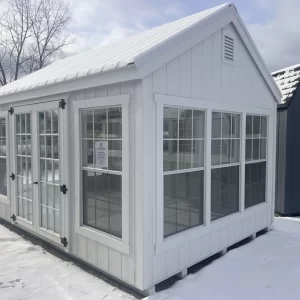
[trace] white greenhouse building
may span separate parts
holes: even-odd
[[[174,275],[184,276],[189,267],[218,252],[225,252],[228,247],[270,226],[273,220],[275,183],[276,115],[281,94],[233,4],[225,4],[129,37],[118,42],[64,59],[0,88],[0,217],[48,242],[111,276],[140,291],[152,291],[155,285]]]

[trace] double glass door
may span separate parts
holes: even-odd
[[[60,190],[62,183],[63,174],[62,161],[62,121],[63,113],[58,101],[44,103],[19,107],[15,107],[12,116],[13,152],[14,162],[13,167],[15,177],[15,209],[17,222],[57,242],[60,242],[60,238],[64,236],[64,207],[63,203],[64,195]]]

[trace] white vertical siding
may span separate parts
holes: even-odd
[[[130,183],[130,208],[130,226],[131,230],[130,241],[130,255],[126,255],[107,246],[76,233],[73,226],[71,226],[71,242],[70,253],[88,262],[94,266],[132,285],[139,287],[139,283],[136,274],[136,268],[138,268],[135,260],[137,257],[137,249],[134,248],[136,235],[133,229],[135,220],[134,213],[136,204],[134,194],[134,182],[135,174],[133,173],[134,169],[132,169],[132,179]],[[75,92],[70,95],[71,105],[74,100],[80,100],[96,98],[115,95],[128,94],[130,95],[130,107],[129,111],[130,117],[130,130],[131,140],[134,141],[134,127],[134,115],[135,107],[140,99],[141,87],[140,89],[141,81],[131,81],[105,86],[103,86],[86,90]],[[70,224],[74,224],[74,205],[71,201]],[[71,170],[71,182],[73,186],[79,183],[74,182],[74,170]],[[130,160],[134,160],[134,149],[131,149]],[[71,116],[71,128],[73,127],[72,123],[73,121]],[[71,194],[70,199],[75,199]],[[69,189],[71,193],[75,192],[71,189]],[[99,105],[101,105],[101,101],[99,101]],[[141,274],[139,278],[143,278]],[[71,114],[72,116],[72,107],[71,109]],[[73,142],[71,139],[71,145]]]
[[[231,24],[225,28],[234,32],[236,50],[235,65],[224,64],[222,60],[222,30],[218,31],[154,72],[143,80],[143,89],[147,82],[153,82],[152,89],[147,85],[148,94],[143,91],[143,97],[147,96],[149,104],[147,110],[152,113],[156,106],[153,100],[153,93],[163,94],[171,96],[183,97],[183,106],[185,98],[189,98],[263,108],[274,109],[274,98],[238,35]],[[151,264],[153,271],[149,270],[152,275],[152,282],[145,282],[147,288],[230,246],[271,224],[271,202],[244,211],[230,220],[231,216],[227,217],[228,222],[218,221],[211,223],[205,233],[182,244],[165,250],[156,251],[154,241],[150,250],[149,256],[144,258],[144,262]],[[155,217],[155,208],[147,212],[152,212],[153,232],[157,226],[163,226],[157,223]],[[155,165],[155,155],[148,156],[148,167]],[[155,141],[152,136],[154,127],[145,129],[145,134],[150,134],[149,139]],[[155,180],[149,178],[148,187],[155,186]],[[155,153],[155,145],[149,148]],[[159,121],[153,118],[155,124]],[[160,199],[163,201],[163,194]],[[155,197],[152,202],[155,203]],[[224,226],[217,224],[225,224]]]
[[[180,55],[180,59],[179,86],[180,96],[185,97],[191,97],[192,92],[191,90],[192,82],[191,77],[192,79],[192,54],[191,49]]]

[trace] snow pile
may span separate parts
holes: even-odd
[[[20,299],[25,300],[84,300],[103,299],[107,300],[134,299],[134,297],[87,273],[70,262],[66,262],[48,253],[42,248],[24,240],[16,234],[12,233],[6,228],[0,225],[0,300],[16,300]]]
[[[171,288],[148,298],[148,300],[180,300],[191,299],[214,300],[222,299],[223,300],[242,300],[264,299],[281,300],[300,299],[300,219],[276,218],[272,231],[243,246],[229,252],[223,257],[214,261],[214,262],[193,275],[189,275],[184,279],[178,282]]]

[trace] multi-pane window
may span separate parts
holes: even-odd
[[[7,163],[6,159],[7,151],[6,129],[6,118],[0,118],[0,194],[6,196],[7,196],[7,169],[6,167]]]
[[[246,161],[245,172],[245,208],[248,208],[257,204],[265,202],[266,176],[266,160],[267,138],[267,116],[250,115],[246,115],[246,152],[245,156]]]
[[[33,199],[32,186],[32,154],[31,121],[31,117],[30,113],[21,113],[16,115],[16,138],[17,146],[16,144],[17,160],[17,172],[16,176],[17,188],[17,215],[29,221],[32,221],[32,203]]]
[[[211,174],[211,220],[215,220],[222,217],[235,213],[239,211],[239,196],[240,170],[240,139],[241,123],[239,114],[216,112],[212,112],[212,129],[211,152],[211,163],[212,167]]]
[[[203,224],[204,218],[203,206],[204,198],[204,140],[205,118],[205,112],[200,110],[169,107],[164,107],[163,134],[163,157],[164,179],[164,237],[166,237],[199,225]]]
[[[83,222],[83,225],[89,226],[110,234],[120,238],[122,237],[122,107],[109,107],[105,108],[81,110],[81,140],[82,146],[81,150],[82,158]]]
[[[60,233],[60,202],[61,198],[60,185],[60,168],[59,145],[59,117],[57,109],[52,111],[45,111],[39,112],[39,137],[40,173],[39,184],[40,192],[40,197],[41,201],[40,205],[41,213],[41,226],[56,233]]]

